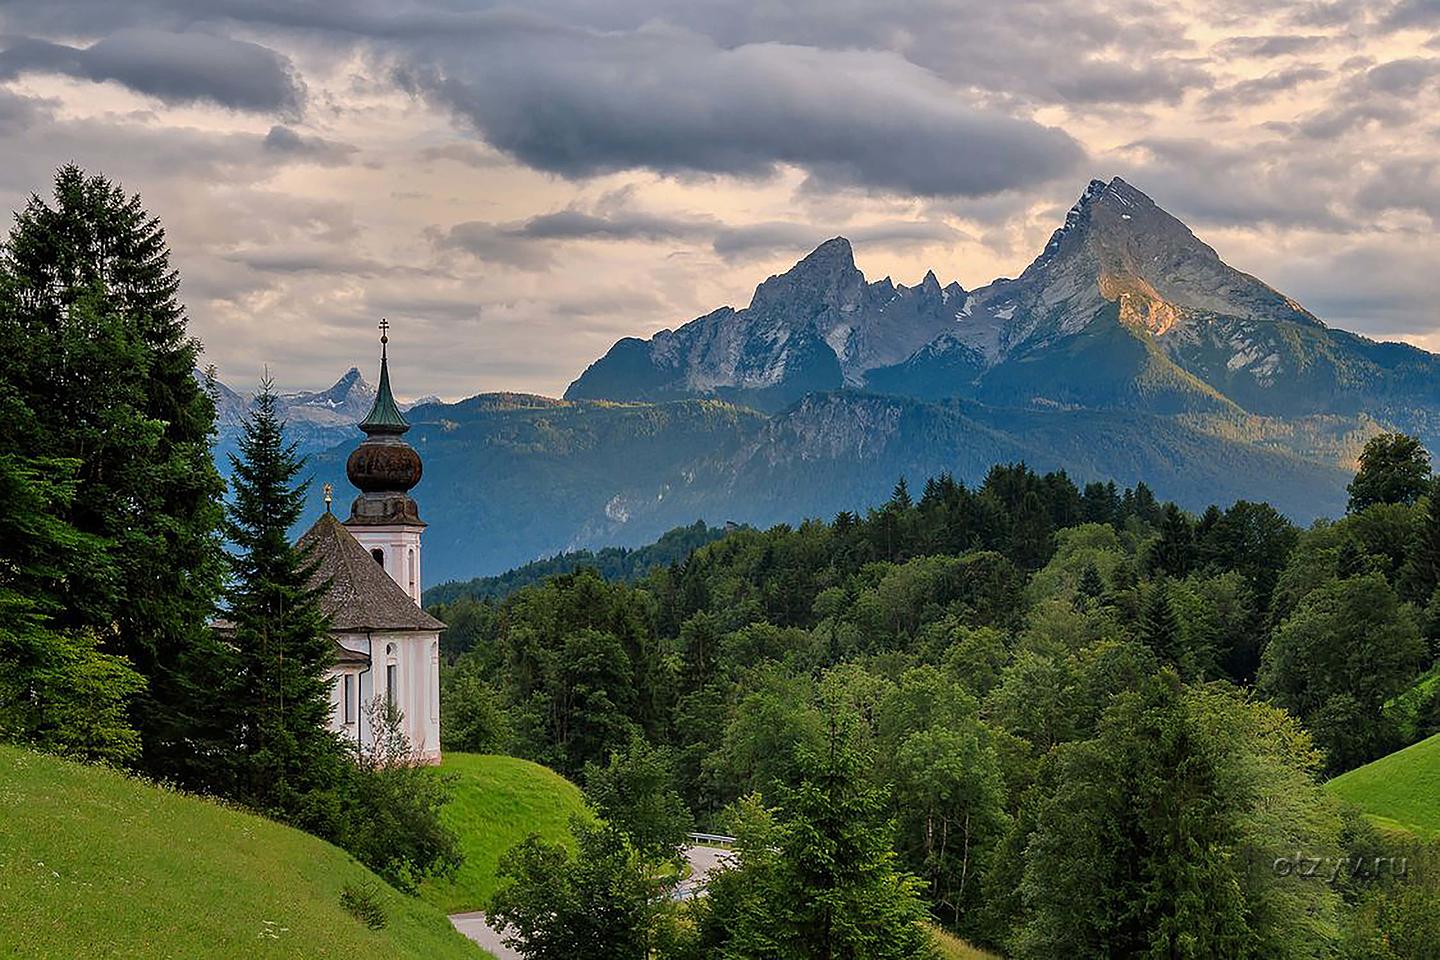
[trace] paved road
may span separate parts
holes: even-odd
[[[458,931],[478,944],[499,960],[522,960],[519,953],[504,945],[500,933],[487,925],[483,911],[451,915],[449,919]]]
[[[488,925],[482,911],[451,915],[449,919],[458,931],[474,941],[499,960],[522,960],[521,955],[503,943],[500,933]],[[729,860],[731,852],[721,848],[705,846],[691,846],[686,849],[686,857],[691,869],[691,875],[677,886],[676,895],[678,899],[689,899],[699,893],[710,873]]]

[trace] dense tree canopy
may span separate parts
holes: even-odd
[[[138,200],[105,179],[66,165],[56,174],[52,201],[32,195],[0,249],[0,377],[5,395],[0,447],[24,459],[64,458],[74,462],[74,490],[59,516],[81,533],[95,537],[98,548],[70,558],[60,575],[26,590],[50,602],[56,627],[94,631],[106,651],[126,657],[145,680],[145,689],[132,703],[131,720],[141,733],[145,766],[155,774],[181,774],[198,681],[183,672],[196,661],[191,650],[204,643],[223,574],[219,532],[222,484],[209,450],[215,406],[194,374],[200,345],[189,335],[163,230]]]

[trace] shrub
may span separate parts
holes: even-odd
[[[358,884],[345,883],[340,895],[340,904],[349,913],[372,930],[384,929],[387,921],[378,886],[374,883],[369,881]]]

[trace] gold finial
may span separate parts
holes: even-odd
[[[331,511],[331,505],[333,493],[332,485],[328,482],[323,484],[323,496],[327,515]]]

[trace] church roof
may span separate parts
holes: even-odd
[[[385,630],[440,631],[446,625],[421,609],[372,557],[347,528],[332,514],[327,512],[300,538],[299,545],[313,547],[312,559],[317,563],[316,582],[331,581],[321,603],[331,618],[333,629],[343,631],[381,631]]]

